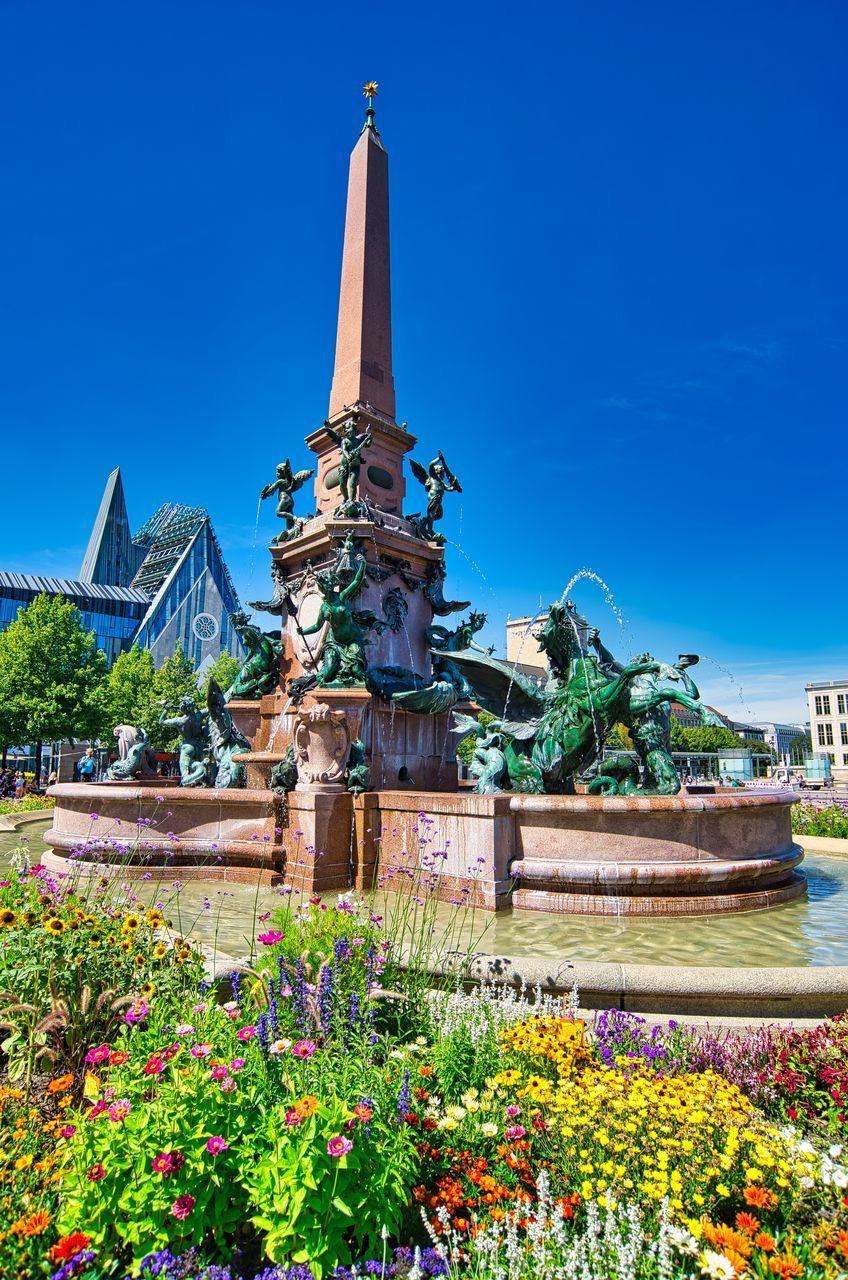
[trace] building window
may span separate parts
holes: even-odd
[[[825,727],[822,723],[817,726],[818,738],[818,745],[823,746],[825,745]]]
[[[832,765],[835,765],[836,759],[835,753],[831,752],[826,753]]]
[[[848,767],[848,754],[843,754],[842,760],[843,762],[843,767]]]
[[[846,714],[846,694],[837,694],[837,711],[839,715]]]
[[[827,723],[823,726],[825,731],[825,739],[826,745],[830,746],[833,745],[833,727],[831,723]]]
[[[848,746],[848,723],[844,722],[840,722],[840,741],[842,746]]]

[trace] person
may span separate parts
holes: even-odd
[[[88,783],[94,782],[97,768],[97,763],[93,747],[88,747],[84,755],[79,762],[79,776],[81,782]]]
[[[15,775],[14,791],[15,799],[20,801],[24,797],[26,790],[26,780],[24,775],[21,771],[17,771]]]
[[[49,772],[47,782],[47,786],[52,787],[58,783],[58,775],[55,769],[54,769]]]

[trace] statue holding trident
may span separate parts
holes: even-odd
[[[416,514],[407,518],[418,536],[425,540],[443,542],[443,537],[435,532],[435,522],[443,518],[443,497],[446,492],[462,492],[461,486],[447,464],[442,451],[441,450],[430,464],[428,470],[415,460],[410,460],[410,465],[414,475],[424,487],[427,495],[427,509],[425,515]]]
[[[354,415],[338,432],[325,421],[325,427],[332,440],[339,446],[341,455],[337,470],[342,501],[334,512],[334,515],[351,518],[359,518],[367,515],[367,507],[358,499],[359,479],[363,449],[370,447],[374,439],[369,425],[361,435],[357,429],[358,418]]]
[[[264,487],[261,493],[261,501],[276,493],[278,497],[276,515],[285,521],[285,527],[273,540],[273,544],[277,545],[299,535],[306,522],[304,518],[295,518],[294,513],[294,493],[298,491],[314,473],[314,470],[301,470],[293,474],[290,461],[287,457],[283,462],[277,465],[276,471],[277,479]]]
[[[295,618],[298,633],[304,638],[319,633],[327,623],[327,631],[320,654],[321,668],[317,676],[318,686],[345,687],[364,685],[366,667],[365,638],[360,620],[350,603],[362,589],[366,566],[364,556],[359,561],[352,578],[343,585],[340,581],[337,569],[326,570],[315,576],[322,598],[315,624],[303,629]]]

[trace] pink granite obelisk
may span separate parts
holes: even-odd
[[[365,124],[350,159],[343,256],[334,370],[329,409],[330,420],[354,405],[369,405],[379,413],[394,422],[395,400],[392,365],[389,224],[388,157],[374,122],[374,110],[369,104]]]

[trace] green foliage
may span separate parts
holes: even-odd
[[[844,803],[837,803],[824,807],[819,807],[809,804],[798,803],[792,807],[792,829],[794,833],[829,838],[848,839],[848,806]]]
[[[672,721],[672,750],[681,752],[702,753],[719,753],[724,749],[737,749],[740,745],[739,740],[730,729],[718,726],[700,726],[693,728],[685,728]]]
[[[150,718],[145,726],[155,746],[163,750],[177,750],[180,742],[179,733],[161,730],[160,717],[175,714],[182,697],[192,697],[198,706],[202,705],[195,668],[180,647],[175,653],[164,662],[155,675],[153,689],[153,704]]]
[[[478,740],[476,734],[470,733],[459,742],[456,753],[458,761],[466,765],[470,764]],[[477,716],[478,723],[485,728],[497,718],[483,709]]]
[[[0,801],[0,814],[9,814],[52,809],[56,803],[52,797],[28,794],[20,800],[6,800]]]
[[[241,669],[243,663],[224,650],[205,673],[201,685],[201,695],[202,704],[206,705],[207,696],[210,680],[214,678],[221,690],[227,692]]]
[[[12,732],[19,741],[91,739],[98,736],[103,727],[105,706],[106,657],[97,647],[94,632],[85,629],[81,612],[64,598],[42,594],[34,599],[0,635],[0,705],[4,708],[5,732]]]
[[[767,756],[773,763],[776,758],[774,751],[767,743],[759,739],[749,738],[737,739],[737,744],[738,748],[749,749],[754,755]]]
[[[813,750],[812,740],[809,733],[805,733],[799,735],[790,742],[788,751],[790,759],[792,764],[802,765],[807,757],[812,756]]]
[[[106,705],[109,731],[121,723],[145,728],[149,734],[153,725],[158,724],[158,709],[154,708],[156,674],[150,650],[134,646],[129,651],[119,655],[112,667],[107,680]]]

